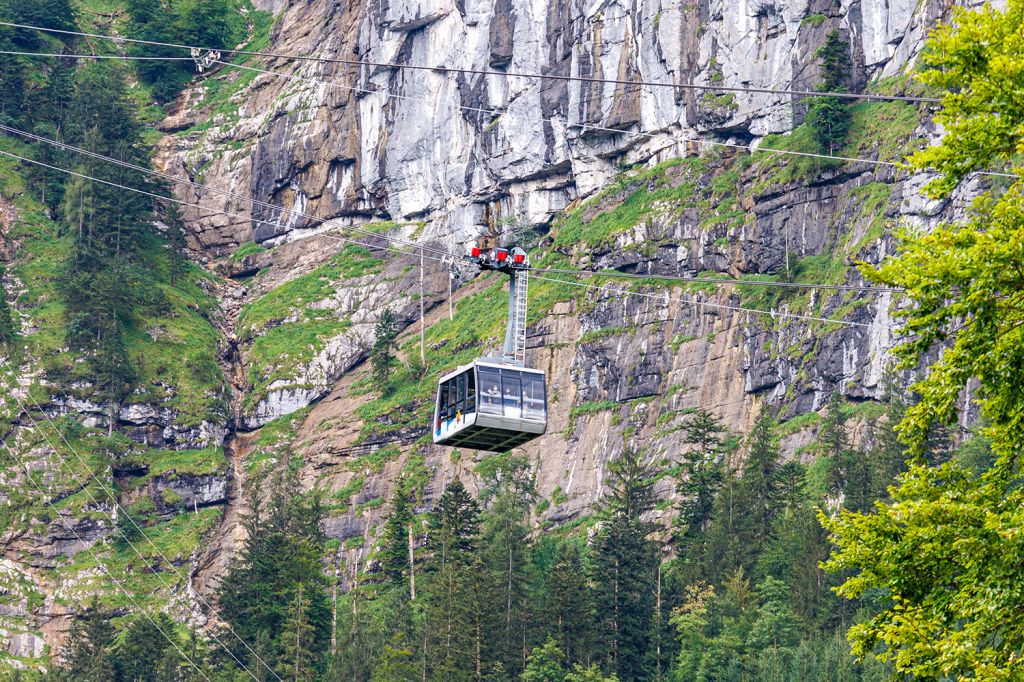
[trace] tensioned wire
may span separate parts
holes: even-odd
[[[8,126],[0,124],[0,130],[15,135],[31,140],[41,142],[95,159],[103,161],[176,183],[211,192],[234,200],[246,202],[259,207],[302,218],[321,224],[331,221],[323,219],[292,209],[247,197],[214,187],[110,157]],[[371,237],[380,237],[419,251],[423,250],[451,258],[450,254],[444,250],[392,236],[386,237],[372,231],[356,226],[346,226],[339,225],[338,229],[349,230]],[[262,224],[278,226],[276,222],[259,220],[239,214],[223,213],[229,215]],[[188,206],[222,214],[219,210],[192,204],[184,204]],[[158,198],[168,198],[158,195],[152,195]]]
[[[81,178],[120,188],[182,205],[200,208],[217,214],[249,219],[244,216],[228,212],[215,210],[126,186],[54,166],[4,151],[0,151],[1,155]],[[690,305],[711,308],[740,311],[768,315],[773,315],[795,319],[804,319],[810,321],[824,321],[845,326],[857,326],[866,327],[866,324],[790,313],[776,312],[745,308],[694,300],[678,299]],[[618,294],[664,298],[657,295],[625,290],[617,290]],[[333,235],[325,234],[323,236],[361,245],[371,249],[376,247]],[[450,264],[452,260],[427,256],[423,254],[424,258]],[[600,273],[587,273],[588,276],[600,276]],[[574,284],[595,288],[595,285]],[[413,257],[414,253],[402,252]],[[562,280],[550,280],[567,284]],[[253,222],[268,222],[255,220]]]
[[[36,489],[45,504],[49,506],[57,518],[61,519],[66,527],[83,546],[110,581],[127,597],[136,608],[160,633],[185,661],[189,663],[203,678],[210,682],[210,678],[183,652],[176,641],[167,634],[114,576],[85,540],[81,537],[71,524],[61,513],[51,501],[49,497],[32,477],[31,471],[5,439],[0,439],[5,447],[12,457],[25,472],[26,479],[30,481]],[[79,485],[85,490],[102,514],[106,517],[113,527],[118,530],[126,541],[157,577],[161,576],[155,567],[149,564],[130,541],[125,533],[119,529],[115,520],[103,510],[99,503],[73,469],[68,465],[68,470],[72,473]],[[16,394],[12,379],[12,385],[8,386],[6,381],[1,380],[5,386],[9,388],[9,393],[18,403],[19,409],[29,417],[37,431],[41,433],[48,445],[60,461],[66,463],[64,459],[50,441],[45,432],[40,429],[34,419]],[[12,377],[17,376],[6,359],[0,358],[0,362],[12,373]],[[95,480],[99,483],[98,479],[87,464],[82,464]],[[56,432],[60,433],[59,429],[46,417]],[[114,506],[124,511],[115,501]],[[160,578],[162,584],[167,587],[166,583]],[[225,647],[229,654],[234,655]],[[242,667],[248,672],[248,668]],[[254,680],[259,678],[252,676]],[[80,455],[78,460],[82,461]],[[104,489],[101,483],[100,488]],[[166,556],[163,561],[167,561]]]
[[[212,53],[217,52],[277,59],[339,64],[353,66],[428,71],[446,73],[587,83],[592,84],[610,84],[629,87],[655,87],[685,90],[784,95],[800,97],[820,97],[924,103],[941,103],[942,99],[933,97],[828,91],[817,91],[717,85],[664,83],[651,81],[523,72],[469,69],[454,67],[421,65],[346,59],[238,49],[199,47],[172,43],[32,26],[0,21],[0,26],[82,37],[104,39],[119,43],[129,43],[176,49],[184,49]]]
[[[146,174],[158,177],[240,201],[247,201],[254,205],[301,217],[322,224],[331,220],[318,218],[308,214],[236,194],[207,185],[120,160],[1,124],[0,131],[37,141]],[[594,271],[548,268],[530,268],[538,272],[584,276],[602,276],[716,284],[747,284],[759,286],[806,289],[824,289],[845,291],[896,292],[902,290],[882,287],[809,283],[781,282],[718,278],[685,277],[681,276],[625,273],[614,271]],[[396,242],[416,251],[424,250],[441,255],[441,259],[454,263],[454,257],[447,251],[403,239],[384,235],[354,226],[339,226],[339,229],[351,230],[368,236]],[[276,226],[277,223],[259,220],[227,212],[230,216]],[[215,210],[192,204],[186,205],[208,211]],[[370,246],[357,242],[352,242],[364,246]]]
[[[762,152],[792,156],[875,165],[907,170],[906,166],[897,162],[797,151],[690,137],[678,138],[668,133],[652,133],[614,128],[591,124],[573,122],[541,117],[539,121],[582,130],[598,131],[635,137],[646,137],[653,140],[671,141],[677,144],[688,143],[746,150],[752,153]],[[303,81],[370,94],[385,94],[390,98],[415,100],[419,98],[334,83],[327,81],[273,71],[214,59],[210,63],[232,68],[241,69],[292,80]],[[23,56],[115,59],[133,61],[138,58],[128,55],[119,56],[107,55],[62,55],[51,53],[3,52]],[[457,109],[497,116],[507,113],[503,110],[482,108],[463,105],[454,105]],[[971,171],[975,175],[1010,178],[1018,178],[1016,174],[996,171]],[[183,61],[183,58],[147,57],[151,60]]]
[[[664,301],[671,301],[687,305],[700,306],[705,304],[698,300],[676,298],[669,295],[618,289],[602,285],[594,285],[581,282],[563,280],[531,274],[531,278],[573,286],[582,287],[617,295],[631,295]],[[711,307],[730,311],[764,315],[774,318],[778,317],[839,324],[845,326],[866,328],[871,326],[866,323],[860,323],[843,320],[790,313],[779,311],[767,311],[739,306],[716,304]]]
[[[667,133],[653,133],[626,130],[582,123],[574,123],[553,118],[540,117],[538,121],[574,128],[621,134],[633,137],[646,137],[653,140],[671,140],[677,143],[690,143],[746,150],[752,153],[765,152],[794,156],[874,165],[906,170],[905,166],[899,163],[874,159],[830,155],[773,148],[689,137],[677,138]],[[384,94],[388,98],[418,101],[418,97],[344,85],[323,80],[290,74],[217,60],[210,62],[227,67],[240,69],[291,80],[302,81],[325,86],[370,94]],[[458,109],[498,116],[506,114],[504,110],[475,107],[463,105],[454,105]],[[991,171],[973,171],[978,175],[1017,178],[1017,174]]]

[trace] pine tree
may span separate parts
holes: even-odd
[[[175,629],[173,622],[165,613],[158,613],[151,619],[139,616],[126,630],[115,648],[114,659],[120,678],[126,682],[141,682],[157,679],[167,666],[168,652],[172,653],[176,671],[178,660],[178,654],[166,639],[165,634],[173,636]]]
[[[153,57],[176,57],[181,55],[181,51],[153,44],[132,44],[131,50],[134,56],[147,58],[136,63],[136,69],[141,79],[152,87],[152,92],[158,101],[167,102],[174,98],[191,77],[188,67],[178,61],[162,61]],[[127,8],[130,19],[128,33],[133,39],[166,43],[178,42],[179,37],[184,38],[185,34],[179,34],[175,29],[178,18],[174,5],[167,4],[160,0],[128,0]]]
[[[409,547],[410,527],[413,521],[413,514],[410,492],[404,480],[396,485],[392,498],[392,509],[385,523],[383,538],[383,549],[381,555],[381,570],[395,586],[402,585],[411,568]]]
[[[653,505],[653,472],[643,464],[642,454],[628,451],[610,465],[610,491],[605,510],[609,517],[598,536],[595,546],[595,601],[598,605],[599,633],[604,641],[607,666],[625,681],[648,679],[644,665],[652,628],[655,597],[654,588],[658,558],[656,545],[647,539],[650,528],[641,518]]]
[[[282,679],[294,682],[311,682],[316,676],[314,662],[317,657],[313,649],[316,639],[316,628],[309,620],[310,603],[304,593],[304,585],[300,582],[297,586],[288,614],[281,633],[282,647],[281,665],[279,669]]]
[[[235,5],[229,0],[182,0],[178,5],[176,32],[180,35],[189,36],[189,43],[229,52],[243,37],[243,24],[238,20]]]
[[[851,124],[851,113],[848,104],[839,98],[822,96],[811,99],[807,116],[807,122],[821,150],[826,153],[833,154],[844,144]],[[822,80],[819,86],[820,91],[831,92],[843,90],[849,79],[850,68],[849,49],[848,43],[841,39],[837,31],[832,31],[816,54],[822,66]]]
[[[725,433],[725,426],[708,410],[698,409],[692,415],[687,425],[685,442],[695,447],[684,454],[681,470],[682,475],[676,486],[680,499],[678,506],[679,513],[677,522],[680,527],[676,537],[677,549],[689,560],[693,560],[692,554],[700,555],[701,549],[694,545],[710,522],[715,494],[722,481],[722,471],[717,459],[721,442],[720,434]]]
[[[27,69],[21,58],[11,54],[0,54],[0,121],[19,126],[26,113],[26,91]],[[0,52],[19,52],[19,47],[16,43],[15,31],[6,27],[0,27]],[[4,5],[0,4],[0,18],[11,15],[2,11]]]
[[[273,667],[290,645],[286,624],[294,618],[296,594],[301,587],[304,604],[303,616],[312,630],[312,643],[308,648],[314,655],[305,663],[314,670],[321,671],[330,633],[331,613],[321,561],[325,542],[322,528],[323,508],[318,494],[301,494],[295,472],[287,471],[276,476],[265,486],[252,486],[248,501],[250,511],[243,521],[247,536],[239,558],[230,568],[219,590],[220,615],[244,642],[263,641],[268,654],[259,656]],[[251,655],[243,649],[234,652],[240,661]]]
[[[845,508],[858,511],[866,511],[877,496],[872,487],[872,473],[867,454],[855,448],[850,444],[846,426],[845,403],[837,390],[831,395],[827,405],[827,413],[819,433],[819,441],[823,449],[832,460],[830,485],[833,492],[843,494],[843,503]]]
[[[413,651],[405,645],[403,633],[396,633],[388,643],[383,648],[380,659],[374,669],[369,682],[417,682],[420,678],[420,673],[413,659]]]
[[[0,20],[25,25],[69,31],[76,30],[76,16],[70,0],[0,0]],[[44,44],[45,33],[29,29],[9,29],[5,28],[0,30],[7,31],[12,44],[16,50],[34,50]],[[75,39],[69,35],[59,37],[67,43]],[[0,74],[5,73],[0,69]]]
[[[484,624],[482,611],[491,598],[483,579],[486,572],[478,548],[480,528],[480,508],[459,480],[455,479],[446,489],[431,512],[428,535],[428,547],[432,553],[426,567],[428,576],[424,627],[426,666],[433,676],[448,680],[468,680],[483,669]]]
[[[592,622],[595,614],[582,553],[576,542],[566,540],[559,543],[556,560],[545,582],[546,603],[543,621],[546,625],[548,634],[565,654],[568,664],[590,663],[593,644]]]
[[[530,618],[530,598],[529,523],[530,506],[536,497],[533,475],[528,460],[522,457],[510,457],[500,461],[499,465],[485,475],[484,497],[491,502],[484,521],[482,542],[485,562],[493,583],[497,589],[496,600],[490,602],[495,612],[495,624],[500,634],[497,643],[497,658],[508,675],[517,677],[525,665],[527,631]]]
[[[769,410],[763,410],[756,420],[749,437],[750,445],[747,459],[744,465],[742,484],[742,513],[747,526],[744,540],[744,544],[752,557],[760,551],[770,534],[773,520],[778,508],[779,498],[778,465],[779,453],[777,441],[773,433],[774,419]],[[749,561],[746,568],[750,568]]]
[[[375,338],[371,351],[371,361],[375,383],[379,386],[382,392],[387,393],[389,389],[390,373],[395,361],[393,354],[398,333],[397,318],[392,308],[386,308],[381,313],[375,325]]]
[[[169,281],[172,286],[177,284],[179,279],[185,274],[188,261],[184,223],[176,203],[168,202],[166,209],[166,241],[168,254],[169,272]]]
[[[97,598],[94,596],[90,605],[83,614],[76,618],[65,649],[65,672],[68,677],[76,682],[108,682],[114,678],[115,672],[111,656],[111,649],[114,643],[115,631],[108,615],[100,611]]]

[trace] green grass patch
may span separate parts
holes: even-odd
[[[789,152],[819,154],[820,149],[810,126],[803,123],[787,135],[782,134],[770,135],[763,138],[758,150],[751,156],[758,166],[757,181],[752,191],[756,196],[798,182],[803,182],[820,176],[823,172],[840,167],[843,161],[793,154],[778,153]]]
[[[373,257],[366,248],[349,245],[323,265],[276,288],[245,307],[239,319],[238,332],[240,340],[253,342],[248,355],[248,379],[251,387],[243,408],[248,413],[266,397],[271,384],[284,380],[282,387],[305,388],[304,384],[293,382],[298,369],[309,363],[325,346],[328,341],[344,332],[351,324],[349,320],[337,317],[334,311],[313,306],[333,295],[347,280],[381,272],[383,261]]]
[[[204,475],[213,474],[224,470],[228,464],[222,447],[211,447],[200,450],[149,450],[143,458],[149,469],[149,477],[165,474],[172,472],[179,474]]]
[[[920,125],[922,115],[914,104],[900,101],[871,101],[851,104],[851,133],[840,155],[859,158],[876,158],[881,161],[892,162],[901,162],[910,154],[925,146],[921,140],[912,144],[915,129]]]
[[[266,251],[265,247],[255,242],[246,242],[239,247],[230,257],[231,261],[236,262],[241,260],[248,256],[257,254]]]
[[[821,415],[816,412],[807,412],[780,423],[775,428],[775,434],[781,438],[787,437],[808,429],[817,425],[821,422]]]
[[[556,221],[553,244],[556,248],[582,245],[594,247],[612,243],[617,237],[647,219],[660,203],[677,213],[685,208],[695,206],[696,181],[707,168],[707,160],[702,157],[689,157],[684,159],[672,159],[649,169],[628,171],[594,197]]]
[[[569,416],[571,424],[577,417],[608,411],[621,407],[622,403],[608,400],[596,401],[585,402],[572,408]]]
[[[610,337],[634,333],[637,330],[633,327],[605,327],[585,332],[577,342],[581,345],[586,344]]]
[[[275,288],[244,308],[238,322],[239,338],[248,339],[257,334],[265,327],[296,315],[312,304],[330,297],[344,281],[380,272],[384,263],[373,255],[364,247],[348,245],[326,263],[310,272],[295,278]]]
[[[863,236],[846,249],[849,255],[855,256],[884,236],[886,225],[885,211],[891,198],[894,186],[887,183],[873,182],[850,190],[850,195],[861,202],[861,207],[858,222],[868,222],[868,226]]]

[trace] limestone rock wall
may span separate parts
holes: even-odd
[[[920,50],[925,30],[947,9],[943,3],[878,0],[701,0],[577,1],[475,0],[391,0],[371,3],[312,1],[266,4],[279,12],[270,36],[270,50],[339,60],[436,66],[472,70],[647,81],[680,87],[658,87],[414,70],[309,61],[292,64],[271,60],[248,60],[248,67],[269,67],[289,75],[280,77],[225,67],[217,77],[241,88],[228,102],[238,115],[203,110],[207,86],[198,86],[166,127],[180,131],[164,143],[164,162],[236,197],[189,189],[190,198],[247,215],[260,222],[223,216],[191,216],[196,243],[212,253],[227,253],[250,238],[260,242],[297,238],[315,224],[298,213],[345,224],[375,218],[428,221],[424,236],[441,238],[453,245],[479,234],[499,231],[511,221],[546,222],[554,213],[606,184],[621,164],[688,153],[687,139],[708,138],[746,142],[790,129],[802,110],[793,96],[765,93],[707,94],[684,86],[697,85],[812,90],[819,74],[815,52],[829,31],[838,29],[851,45],[854,86],[902,72]],[[252,207],[249,198],[282,208]]]
[[[695,187],[710,203],[685,207],[656,205],[611,240],[597,244],[543,244],[581,266],[663,274],[778,274],[792,258],[833,258],[855,283],[854,260],[877,262],[894,248],[888,229],[897,222],[925,225],[959,214],[974,188],[948,203],[928,203],[918,193],[926,179],[867,164],[852,164],[768,187],[752,172],[733,176],[735,220],[708,220],[722,205],[706,191],[730,166],[734,153],[699,141],[758,145],[765,135],[791,132],[805,113],[800,97],[770,92],[707,93],[690,85],[813,90],[819,79],[816,50],[834,29],[851,45],[850,89],[907,74],[930,27],[951,9],[941,0],[653,0],[581,2],[577,0],[383,0],[375,3],[267,0],[259,7],[276,13],[268,49],[335,60],[323,62],[248,59],[244,65],[285,73],[285,77],[226,67],[188,92],[166,124],[160,162],[214,188],[179,190],[183,198],[233,215],[188,214],[192,245],[213,260],[252,240],[276,249],[231,267],[248,289],[224,305],[236,311],[324,262],[340,247],[323,241],[325,232],[363,238],[343,228],[393,220],[389,235],[458,253],[469,238],[496,239],[530,226],[549,238],[553,219],[606,189],[624,168],[716,151],[723,163],[702,175]],[[552,417],[547,434],[524,449],[536,461],[541,495],[552,501],[536,523],[557,523],[585,516],[602,492],[607,463],[627,446],[645,446],[668,467],[682,445],[681,426],[690,407],[713,409],[736,432],[745,432],[762,404],[777,406],[783,419],[819,409],[834,389],[856,402],[880,397],[887,352],[894,343],[891,295],[869,299],[814,292],[801,308],[865,325],[833,328],[806,321],[784,324],[743,310],[743,297],[731,290],[672,290],[661,299],[591,294],[586,303],[561,301],[530,328],[530,360],[548,372]],[[354,280],[315,305],[355,324],[320,342],[318,354],[283,373],[254,406],[241,407],[238,424],[247,431],[296,414],[289,436],[268,448],[247,437],[238,459],[302,454],[307,485],[320,485],[339,500],[327,525],[347,572],[364,567],[394,479],[414,465],[426,467],[425,506],[454,475],[471,482],[476,459],[420,444],[427,428],[408,415],[424,408],[420,397],[370,426],[357,416],[368,400],[366,357],[372,326],[383,305],[397,306],[403,328],[416,320],[414,258],[390,255],[385,279]],[[428,325],[444,319],[447,282],[434,266],[426,303]],[[391,63],[562,77],[549,79],[392,68]],[[585,205],[584,224],[629,198],[624,194]],[[811,437],[805,431],[784,438],[786,456],[796,456]],[[254,339],[237,338],[243,372],[254,359]],[[870,141],[857,153],[868,158],[900,156]],[[587,78],[650,81],[674,87],[595,83]],[[919,111],[914,136],[936,137]],[[230,554],[236,536],[218,543],[217,555]],[[456,292],[459,302],[481,290],[473,284]],[[675,493],[667,477],[658,492],[666,500]]]

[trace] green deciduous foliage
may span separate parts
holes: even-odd
[[[898,673],[922,679],[1021,680],[1020,650],[1024,645],[1024,611],[1021,607],[1021,529],[1024,519],[1019,453],[1024,452],[1024,397],[1019,386],[1024,354],[1024,182],[1019,178],[982,194],[963,223],[940,226],[927,234],[905,234],[898,254],[876,270],[865,269],[871,280],[905,288],[912,305],[903,310],[905,341],[897,350],[904,367],[914,367],[940,348],[925,377],[913,387],[920,400],[908,408],[899,428],[910,455],[910,467],[894,489],[892,499],[868,514],[849,513],[823,519],[839,547],[828,567],[853,573],[840,590],[849,598],[881,590],[889,605],[849,631],[855,654],[863,656],[879,647]],[[920,80],[948,91],[937,119],[947,130],[942,142],[910,159],[919,168],[932,167],[942,174],[930,187],[933,196],[946,197],[969,172],[1015,160],[1024,149],[1024,94],[1020,87],[1024,58],[1024,1],[1010,0],[1003,9],[955,10],[953,22],[937,29],[930,39]],[[954,423],[968,382],[976,382],[969,395],[977,402],[992,450],[991,466],[980,473],[955,459],[929,467],[927,454],[934,427]]]
[[[566,672],[564,665],[565,655],[554,640],[550,638],[541,646],[535,647],[529,657],[524,671],[520,678],[524,682],[565,682]]]

